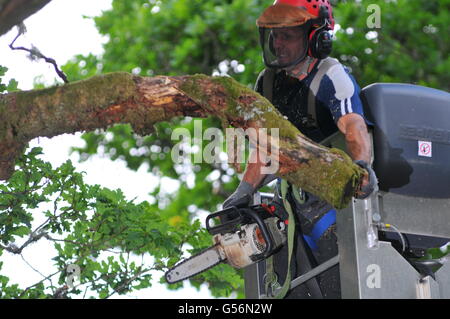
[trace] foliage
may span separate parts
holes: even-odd
[[[1,80],[1,79],[6,73],[8,69],[7,68],[0,65],[0,93],[7,92],[12,92],[16,90],[17,90],[18,84],[18,83],[16,80],[12,79],[9,81],[7,85],[3,84]]]
[[[172,214],[167,211],[161,214],[156,204],[151,204],[147,202],[135,203],[126,199],[120,190],[112,190],[96,185],[86,185],[83,180],[83,173],[76,172],[71,162],[67,161],[56,169],[52,169],[51,165],[39,158],[41,148],[34,148],[17,161],[18,168],[8,182],[0,184],[0,251],[19,254],[32,243],[45,239],[52,243],[55,249],[54,263],[56,271],[36,284],[27,288],[21,288],[16,284],[8,285],[8,277],[0,276],[0,298],[30,298],[67,297],[82,294],[105,299],[113,294],[125,294],[131,291],[150,287],[154,270],[161,273],[169,266],[177,262],[184,249],[190,251],[186,244],[198,249],[208,247],[211,242],[210,236],[201,228],[198,219],[191,224],[181,219],[174,219]],[[209,282],[212,286],[211,292],[217,296],[229,295],[233,290],[238,288],[237,279],[230,267],[225,265],[221,268],[195,278],[197,283]],[[71,290],[64,284],[68,275],[66,270],[69,265],[76,265],[81,268],[79,283]],[[32,221],[41,219],[45,221],[33,229]],[[27,238],[19,247],[16,243],[21,238]],[[222,273],[230,275],[223,279]]]
[[[333,55],[351,68],[362,87],[375,82],[389,82],[408,83],[426,86],[448,91],[450,80],[450,58],[448,54],[450,50],[449,38],[450,1],[402,0],[391,1],[379,0],[362,0],[360,1],[340,1],[335,10],[336,22],[342,27],[337,32]],[[374,11],[368,7],[375,4],[379,6],[381,22],[380,28],[369,28],[367,23]]]
[[[86,57],[79,56],[65,67],[70,79],[74,80],[101,72],[126,71],[146,76],[192,74],[198,73],[211,74],[223,60],[229,60],[229,73],[242,83],[253,83],[255,74],[262,68],[262,61],[259,55],[259,39],[255,22],[262,8],[268,5],[271,1],[253,0],[243,0],[223,1],[219,0],[205,1],[172,0],[160,1],[132,0],[134,1],[113,1],[113,9],[94,19],[100,34],[108,36],[109,40],[104,46],[105,52],[100,59],[90,55]],[[238,68],[239,64],[245,65],[245,70]],[[237,61],[231,65],[232,60]]]
[[[235,189],[238,181],[235,171],[224,162],[218,164],[194,163],[188,147],[184,164],[174,165],[169,154],[177,140],[171,140],[171,134],[177,128],[186,128],[194,137],[194,119],[181,118],[156,125],[154,134],[144,137],[136,136],[128,125],[116,125],[105,132],[99,131],[83,134],[87,146],[75,150],[84,159],[100,153],[113,159],[123,159],[133,171],[146,164],[156,176],[178,180],[180,187],[172,194],[163,193],[159,187],[149,195],[156,199],[154,203],[136,203],[126,200],[121,192],[84,184],[82,174],[76,172],[69,161],[55,170],[38,158],[38,150],[34,150],[19,161],[20,168],[7,184],[1,184],[0,192],[1,243],[4,251],[13,252],[11,244],[19,237],[31,238],[40,234],[56,247],[55,265],[57,269],[58,285],[47,279],[28,289],[8,284],[8,278],[0,275],[0,297],[53,297],[64,282],[66,265],[76,263],[82,266],[81,285],[105,298],[113,292],[122,293],[151,286],[150,268],[160,270],[181,258],[183,243],[191,244],[193,253],[210,244],[210,237],[194,220],[197,213],[216,211],[223,200]],[[260,0],[214,0],[210,1],[166,0],[114,0],[112,9],[94,19],[99,32],[109,38],[102,56],[77,56],[62,68],[72,81],[111,71],[126,71],[145,76],[195,74],[228,74],[250,87],[263,67],[255,21],[262,10],[273,2]],[[349,66],[362,87],[374,82],[395,82],[412,83],[448,90],[450,65],[448,31],[450,0],[433,1],[421,0],[350,0],[334,2],[334,15],[340,28],[336,33],[333,55]],[[233,291],[238,291],[242,297],[243,284],[242,275],[224,264],[190,280],[197,287],[206,281],[215,296],[227,296]],[[41,212],[48,221],[38,229],[32,230],[30,209],[39,209],[44,202],[53,203],[53,209]],[[381,10],[381,29],[368,28],[367,21],[371,13],[366,10],[370,4],[377,4]],[[137,265],[131,258],[144,255],[153,257],[151,264]],[[203,131],[209,127],[221,127],[218,119],[203,119]],[[13,89],[16,85],[10,82],[8,88],[0,83],[0,92]],[[81,291],[81,286],[66,292],[70,297]],[[168,287],[175,290],[183,284]]]

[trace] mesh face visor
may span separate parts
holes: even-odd
[[[308,37],[309,23],[299,26],[287,27],[269,28],[261,27],[259,28],[261,45],[263,50],[264,63],[269,67],[274,68],[287,68],[295,65],[301,62],[306,57],[308,50]]]

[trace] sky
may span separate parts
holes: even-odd
[[[111,8],[111,0],[53,0],[41,10],[24,21],[28,31],[16,41],[15,45],[29,47],[34,44],[43,54],[56,60],[57,64],[61,66],[77,54],[85,55],[91,53],[98,55],[103,52],[102,45],[107,40],[98,33],[92,19],[83,18],[83,16],[98,16],[103,11]],[[78,163],[78,154],[69,155],[70,148],[76,146],[80,147],[84,145],[79,134],[65,134],[51,139],[45,138],[39,138],[32,141],[29,145],[43,147],[44,154],[42,158],[51,163],[54,168],[60,165],[70,158],[79,171],[86,171],[85,180],[87,184],[98,184],[113,189],[121,188],[128,199],[136,198],[137,201],[148,200],[148,194],[157,183],[154,176],[147,172],[147,168],[143,166],[136,172],[127,169],[124,162],[118,161],[113,162],[107,158],[95,157],[83,163]],[[42,279],[42,275],[49,275],[55,271],[50,258],[56,255],[51,244],[46,239],[34,244],[23,252],[23,258],[5,252],[0,260],[4,262],[1,274],[10,277],[12,283],[17,283],[22,287],[26,287]],[[9,68],[5,77],[6,83],[11,77],[19,81],[19,89],[28,90],[32,89],[36,77],[48,85],[57,82],[61,83],[51,65],[42,60],[32,62],[23,51],[12,51],[8,46],[17,34],[17,29],[15,28],[0,38],[0,64]],[[132,293],[127,296],[118,296],[114,298],[136,298],[183,299],[212,298],[207,288],[204,284],[199,291],[185,283],[185,288],[177,291],[168,291],[164,285],[154,284],[151,288]],[[169,191],[177,185],[166,180],[161,187]],[[38,224],[39,220],[34,221]]]

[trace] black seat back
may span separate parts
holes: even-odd
[[[432,198],[450,198],[450,93],[417,85],[388,83],[377,83],[365,87],[361,93],[365,113],[368,120],[374,123],[374,168],[379,179],[379,186],[382,191],[417,197]]]

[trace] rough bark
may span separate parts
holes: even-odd
[[[279,157],[279,175],[292,183],[323,198],[337,208],[345,207],[359,185],[363,171],[342,151],[321,146],[306,138],[265,99],[258,94],[228,77],[210,77],[203,75],[172,77],[161,76],[155,77],[141,77],[121,72],[96,76],[86,80],[41,90],[25,91],[0,95],[0,179],[7,179],[13,172],[15,159],[22,153],[28,141],[39,136],[51,137],[61,134],[105,128],[117,123],[129,123],[137,134],[145,135],[152,132],[153,124],[178,116],[204,117],[215,116],[234,127],[243,128],[280,128]]]
[[[51,1],[49,0],[0,0],[0,36],[8,32],[12,28],[16,25],[20,24],[24,20],[41,9]]]

